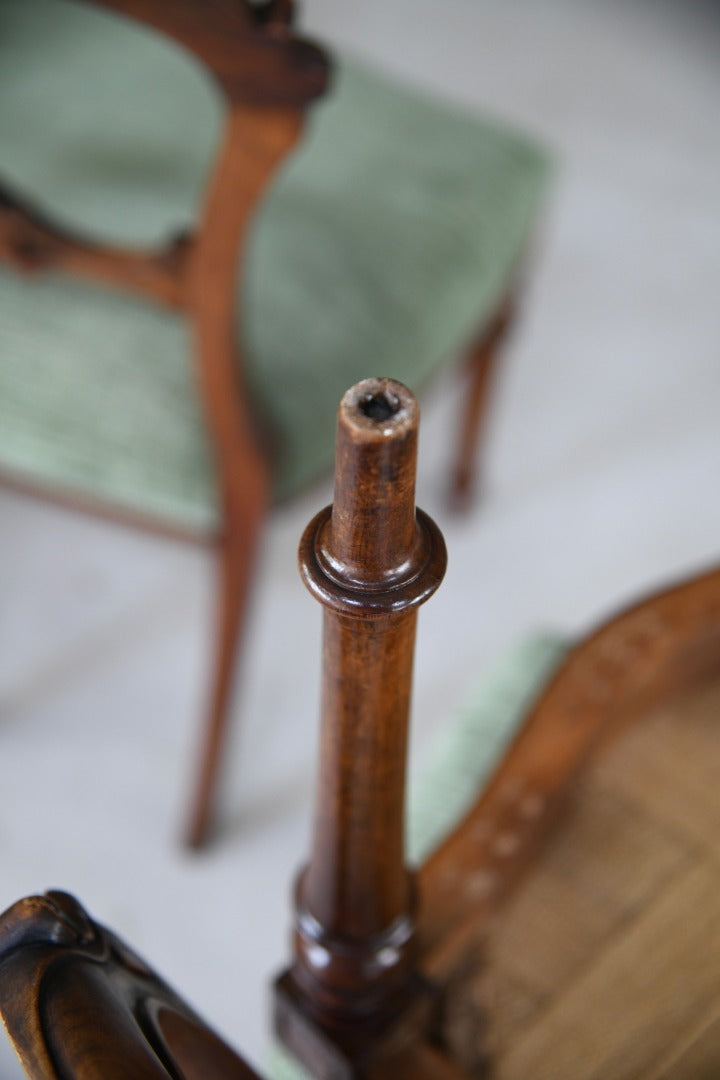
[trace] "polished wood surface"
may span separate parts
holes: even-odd
[[[278,1021],[289,1043],[302,1051],[306,1007],[337,1035],[327,1052],[330,1058],[343,1055],[343,1040],[353,1041],[355,1019],[371,1016],[376,1026],[394,1012],[398,999],[410,992],[415,944],[415,891],[404,861],[404,777],[417,607],[431,596],[443,578],[447,558],[441,535],[430,519],[414,508],[419,406],[404,386],[389,380],[371,379],[357,385],[343,397],[338,416],[334,502],[311,522],[300,545],[300,571],[309,590],[324,606],[322,730],[313,848],[309,864],[298,880],[294,964],[278,985]]]
[[[21,900],[0,917],[0,1011],[27,1076],[34,1080],[169,1080],[258,1080],[257,1076],[139,957],[112,933],[94,922],[71,895],[55,891]]]

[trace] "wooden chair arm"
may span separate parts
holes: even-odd
[[[289,27],[294,7],[285,0],[277,0],[257,10],[245,0],[208,0],[200,4],[195,0],[88,0],[146,23],[173,38],[194,54],[206,65],[231,101],[265,107],[303,106],[324,92],[328,81],[329,64],[323,51],[315,45],[295,35]]]
[[[27,1075],[33,1080],[167,1080],[181,1075],[189,1080],[259,1080],[256,1074],[128,947],[109,931],[95,923],[74,898],[60,891],[21,900],[0,917],[0,1013]]]

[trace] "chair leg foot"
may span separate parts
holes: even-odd
[[[467,367],[469,375],[469,386],[464,401],[459,437],[450,490],[450,500],[453,510],[463,511],[468,509],[473,502],[477,481],[477,451],[487,415],[491,386],[500,351],[511,320],[511,304],[508,299],[483,336],[474,343],[467,357]]]
[[[221,761],[227,738],[236,661],[239,649],[255,557],[255,541],[249,543],[246,536],[241,543],[231,530],[221,549],[218,571],[217,623],[215,652],[207,717],[203,734],[200,762],[185,841],[189,848],[199,850],[207,844],[210,835],[215,797]]]

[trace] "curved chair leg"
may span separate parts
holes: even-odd
[[[227,515],[227,526],[221,541],[217,570],[216,619],[216,638],[207,714],[202,739],[202,747],[196,788],[191,810],[186,840],[189,846],[196,849],[202,847],[208,838],[222,752],[226,742],[232,699],[236,661],[239,654],[245,614],[248,604],[259,539],[265,515],[266,497],[261,491],[252,506],[246,505],[242,515],[236,510]]]
[[[254,109],[234,102],[229,111],[224,143],[208,193],[202,227],[199,234],[190,279],[191,310],[195,320],[198,383],[214,454],[224,513],[219,586],[219,633],[210,707],[197,790],[194,799],[187,839],[190,847],[200,848],[207,838],[213,797],[228,717],[234,665],[258,542],[268,503],[269,463],[261,446],[257,421],[244,386],[242,349],[235,330],[238,283],[238,259],[255,208],[274,170],[298,139],[303,118],[297,109]]]
[[[451,495],[453,504],[459,509],[465,509],[471,502],[476,481],[477,467],[477,449],[487,415],[491,386],[500,351],[514,314],[513,296],[509,296],[483,335],[472,345],[467,358],[470,385],[465,400],[460,425],[460,432],[452,478]]]

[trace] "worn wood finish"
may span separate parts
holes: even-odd
[[[0,917],[0,1009],[6,1027],[28,1077],[37,1080],[169,1080],[258,1080],[257,1076],[126,944],[94,922],[69,894],[52,892],[20,901]]]
[[[198,772],[185,838],[192,847],[200,847],[209,836],[213,799],[232,692],[233,675],[256,553],[267,505],[271,456],[269,436],[259,431],[244,383],[242,346],[235,334],[238,265],[254,210],[275,171],[299,139],[305,107],[327,88],[330,64],[321,49],[297,37],[291,29],[292,4],[276,2],[261,9],[242,0],[217,0],[200,6],[192,0],[94,0],[98,4],[147,23],[193,52],[215,77],[227,101],[225,134],[207,189],[200,220],[194,228],[161,251],[136,251],[94,243],[58,228],[7,189],[0,190],[0,258],[23,273],[59,270],[140,294],[186,314],[195,332],[197,382],[216,462],[222,513],[218,541],[216,642]],[[106,516],[165,532],[163,525],[137,515],[123,514],[88,500],[63,500],[81,509],[96,509]],[[43,495],[42,489],[15,477],[13,487]]]
[[[418,408],[413,396],[399,383],[375,379],[360,383],[344,396],[338,416],[334,502],[309,524],[300,546],[300,567],[305,584],[324,607],[322,733],[313,847],[310,862],[297,883],[294,967],[278,982],[277,1019],[284,1038],[318,1076],[342,1076],[358,1051],[369,1059],[372,1047],[357,1044],[355,1030],[358,1019],[363,1040],[369,1028],[384,1041],[399,1003],[409,997],[420,1013],[428,1011],[413,974],[415,943],[415,891],[404,861],[404,783],[407,731],[417,607],[435,591],[444,573],[446,558],[442,537],[430,519],[414,509]],[[308,1015],[317,1023],[312,1048],[307,1047]]]

